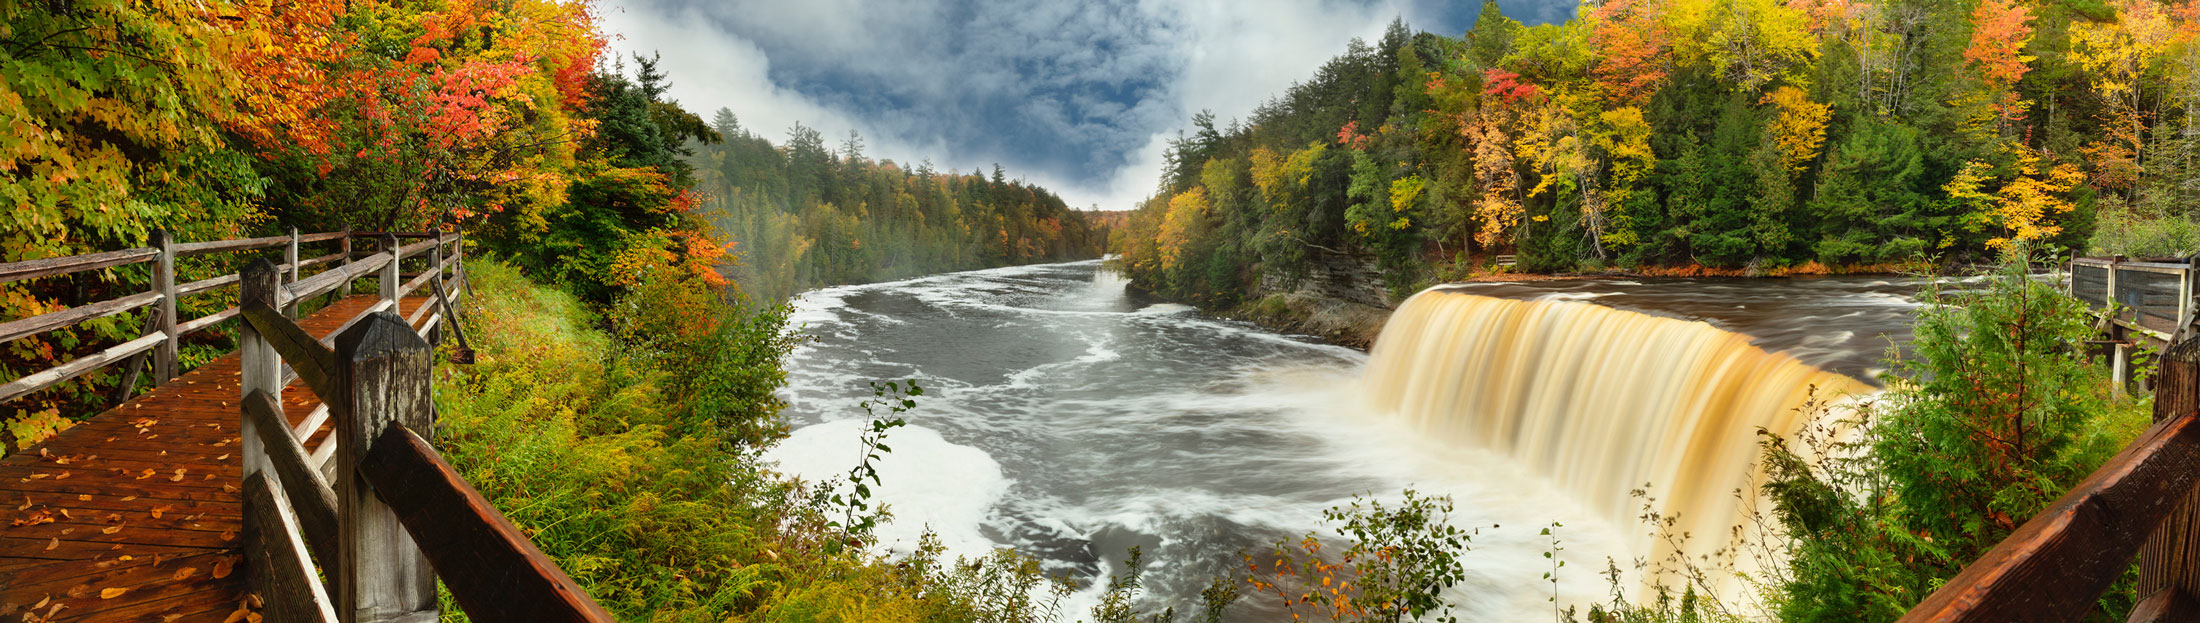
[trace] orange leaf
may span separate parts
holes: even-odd
[[[126,593],[131,589],[119,587],[111,587],[100,590],[101,599],[112,599]]]

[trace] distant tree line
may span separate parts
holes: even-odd
[[[742,128],[732,111],[720,109],[709,127],[723,142],[692,144],[704,214],[736,247],[739,263],[730,268],[734,280],[752,295],[782,298],[814,286],[878,281],[946,271],[1099,257],[1107,235],[1096,221],[1044,188],[1009,178],[997,164],[989,175],[935,170],[928,161],[913,168],[867,156],[860,136],[852,132],[834,151],[816,129],[796,124],[782,146]]]

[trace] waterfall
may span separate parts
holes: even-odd
[[[1646,486],[1660,514],[1679,518],[1674,531],[1693,533],[1690,556],[1721,547],[1746,510],[1737,489],[1751,487],[1759,456],[1758,429],[1789,437],[1808,421],[1802,409],[1816,387],[1821,399],[1864,388],[1861,383],[1752,346],[1750,337],[1704,324],[1564,300],[1510,300],[1432,289],[1411,297],[1395,312],[1374,346],[1364,382],[1378,412],[1401,418],[1414,430],[1449,443],[1485,448],[1508,456],[1543,475],[1626,531],[1645,533],[1636,555],[1660,558],[1673,551],[1668,542],[1653,542],[1639,518],[1645,502],[1630,495]]]

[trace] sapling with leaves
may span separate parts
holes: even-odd
[[[1554,614],[1563,617],[1563,612],[1559,610],[1557,602],[1559,583],[1559,569],[1565,566],[1565,561],[1556,554],[1564,550],[1560,540],[1553,530],[1564,526],[1559,522],[1554,521],[1548,527],[1542,528],[1540,533],[1547,541],[1547,550],[1541,555],[1550,561],[1550,570],[1544,573],[1543,578],[1551,585],[1551,594],[1547,601],[1553,604]]]
[[[862,436],[859,462],[848,473],[846,481],[852,488],[847,494],[833,492],[825,499],[842,511],[842,519],[833,525],[842,530],[855,542],[867,541],[884,513],[884,508],[873,509],[873,486],[882,486],[882,479],[877,465],[892,448],[883,443],[888,432],[907,423],[902,415],[917,406],[914,397],[923,395],[923,390],[916,380],[872,382],[873,398],[860,404],[871,419]],[[882,405],[887,411],[887,416],[880,416],[878,410]]]
[[[1133,606],[1143,588],[1143,554],[1140,547],[1131,546],[1124,564],[1127,570],[1121,575],[1111,576],[1108,584],[1099,601],[1090,611],[1091,623],[1169,623],[1176,620],[1175,608],[1169,607],[1140,619]],[[1195,623],[1221,623],[1226,609],[1240,597],[1235,578],[1219,577],[1211,578],[1210,586],[1201,591],[1201,610],[1191,619]]]
[[[1447,496],[1427,496],[1408,488],[1395,507],[1358,495],[1350,504],[1325,510],[1325,519],[1340,524],[1339,533],[1353,542],[1333,561],[1323,556],[1321,538],[1310,532],[1297,543],[1278,542],[1265,566],[1248,554],[1243,557],[1252,575],[1247,582],[1258,592],[1275,596],[1294,621],[1312,617],[1347,622],[1393,622],[1411,620],[1456,623],[1451,604],[1443,598],[1443,592],[1466,578],[1461,556],[1470,549],[1472,533],[1450,524],[1453,501]]]

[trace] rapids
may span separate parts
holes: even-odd
[[[1738,292],[1716,292],[1732,283],[1684,281],[1660,295],[1660,283],[1572,282],[1465,286],[1472,293],[1541,304],[1445,293],[1441,298],[1534,309],[1588,335],[1499,348],[1425,328],[1402,349],[1388,330],[1373,356],[1130,295],[1121,279],[1094,261],[985,270],[811,291],[797,301],[794,322],[815,338],[788,359],[787,416],[796,431],[766,456],[787,472],[814,480],[841,478],[854,463],[870,380],[918,379],[928,390],[904,428],[890,433],[879,496],[895,516],[880,532],[885,548],[905,551],[929,528],[956,554],[978,555],[993,547],[1016,547],[1087,587],[1103,583],[1133,544],[1147,556],[1147,607],[1192,605],[1209,577],[1241,568],[1239,555],[1322,527],[1322,510],[1364,495],[1393,500],[1405,487],[1454,498],[1453,523],[1475,531],[1467,579],[1452,595],[1466,621],[1550,620],[1553,586],[1542,579],[1549,542],[1537,532],[1555,521],[1567,566],[1556,589],[1559,603],[1603,601],[1612,588],[1598,573],[1610,558],[1626,569],[1649,550],[1625,496],[1642,474],[1691,475],[1704,492],[1724,492],[1727,455],[1751,453],[1724,447],[1732,437],[1748,442],[1754,429],[1732,431],[1788,400],[1796,383],[1843,381],[1812,366],[1861,375],[1887,346],[1907,341],[1907,284],[1867,280],[1752,283]],[[1510,357],[1532,357],[1537,369],[1572,369],[1573,380],[1526,381],[1516,372],[1510,390],[1447,385],[1438,369],[1501,375]],[[1711,361],[1725,361],[1734,381],[1773,383],[1780,397],[1668,387],[1703,380]],[[1482,410],[1491,393],[1517,392],[1524,382],[1544,399],[1505,398],[1503,436],[1457,413]],[[1778,320],[1735,311],[1779,304],[1825,316],[1781,330]],[[1742,413],[1700,435],[1680,431],[1675,423],[1708,412]],[[1270,600],[1250,596],[1233,620],[1271,620]],[[1629,303],[1627,312],[1549,302],[1568,298]],[[1097,594],[1088,587],[1063,605],[1073,621]],[[1629,331],[1659,339],[1642,349]]]

